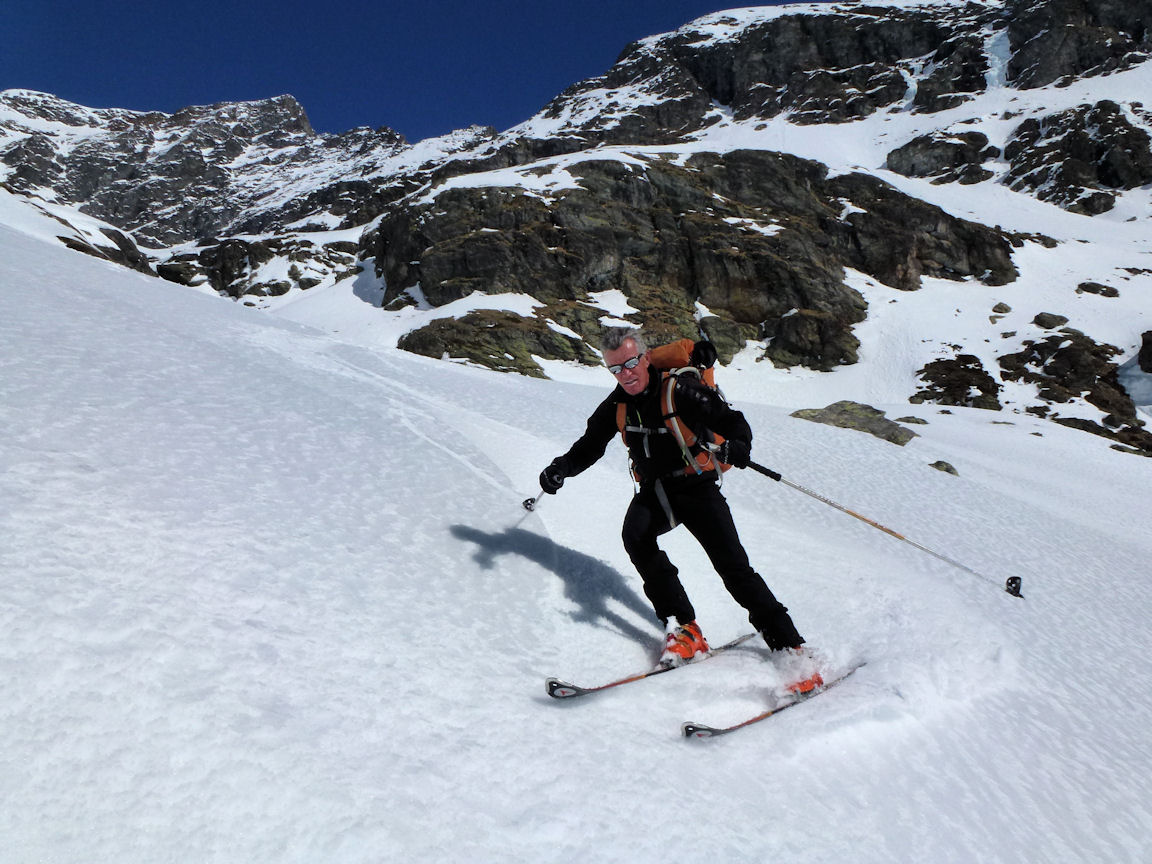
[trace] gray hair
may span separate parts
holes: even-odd
[[[624,326],[622,327],[608,327],[604,330],[601,341],[601,348],[602,352],[614,351],[620,348],[625,340],[631,339],[635,344],[638,354],[643,354],[649,349],[641,329]]]

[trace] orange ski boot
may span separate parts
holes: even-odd
[[[823,679],[818,667],[816,659],[812,652],[802,646],[796,646],[783,652],[792,661],[789,665],[789,671],[792,675],[792,680],[787,684],[785,689],[798,696],[807,696],[824,685]]]
[[[709,647],[697,623],[693,621],[685,625],[679,625],[674,617],[667,624],[664,649],[658,663],[662,667],[669,668],[682,665],[690,661],[698,655],[709,652]]]

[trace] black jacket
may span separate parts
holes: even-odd
[[[643,485],[680,473],[685,465],[683,454],[674,435],[668,434],[662,416],[660,393],[664,370],[651,367],[648,388],[635,396],[630,396],[618,385],[588,418],[586,431],[562,458],[566,475],[574,476],[587,469],[603,455],[608,444],[619,432],[617,421],[617,405],[622,402],[627,406],[627,425],[653,429],[653,434],[627,431],[625,438],[634,469]],[[707,428],[728,439],[740,440],[750,447],[753,433],[742,413],[730,407],[716,391],[688,375],[678,376],[674,400],[677,412],[699,438]]]

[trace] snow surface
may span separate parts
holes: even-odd
[[[795,419],[745,371],[722,370],[757,432],[756,459],[987,576],[977,579],[763,476],[732,471],[724,487],[753,560],[830,666],[868,662],[851,680],[813,702],[729,738],[707,743],[679,739],[679,722],[731,723],[766,707],[781,679],[758,646],[568,706],[544,696],[546,675],[593,683],[652,663],[660,634],[617,538],[630,490],[620,447],[529,515],[520,508],[542,466],[576,437],[611,383],[603,372],[590,384],[530,380],[343,342],[336,336],[71,252],[38,233],[28,209],[0,208],[0,792],[0,860],[7,863],[600,861],[1015,862],[1146,862],[1152,818],[1150,591],[1152,461],[1112,451],[1105,440],[1031,418],[918,406],[920,436],[905,447]],[[666,538],[710,639],[723,642],[748,628],[697,546],[679,532]],[[999,590],[1007,575],[1023,576],[1025,600]],[[929,468],[936,459],[952,462],[958,478]],[[913,305],[948,285],[898,298]],[[866,325],[882,332],[897,316],[877,316]]]
[[[1047,334],[1031,322],[1037,311],[1062,313],[1089,336],[1121,347],[1122,379],[1141,405],[1152,401],[1152,379],[1134,366],[1141,331],[1152,329],[1152,188],[1127,191],[1103,217],[1079,217],[998,184],[1008,166],[993,160],[994,179],[971,187],[901,177],[883,168],[887,151],[934,127],[983,131],[997,147],[1021,120],[1106,97],[1126,104],[1152,90],[1152,64],[1060,88],[1012,91],[994,62],[987,92],[949,112],[914,114],[904,105],[840,127],[720,118],[695,141],[667,147],[609,147],[451,181],[413,193],[426,201],[453,185],[509,187],[548,197],[573,188],[581,159],[617,159],[642,172],[647,160],[755,146],[822,160],[835,172],[863,170],[958,215],[1056,239],[1013,250],[1021,278],[1005,287],[928,279],[920,292],[898,292],[859,272],[846,277],[870,302],[858,363],[830,374],[772,368],[753,346],[720,372],[721,384],[754,424],[757,461],[977,571],[976,578],[760,475],[731,471],[724,487],[753,560],[831,668],[867,661],[850,681],[816,701],[730,738],[704,744],[679,740],[679,722],[732,723],[765,708],[781,675],[759,647],[568,706],[543,695],[548,674],[592,684],[651,664],[660,633],[617,537],[630,490],[620,447],[529,515],[520,508],[541,467],[570,444],[611,383],[602,370],[541,360],[553,382],[501,375],[393,351],[399,336],[436,318],[494,306],[530,315],[536,300],[505,295],[385,312],[371,260],[359,276],[268,301],[272,316],[64,250],[59,233],[104,243],[99,223],[68,208],[0,193],[0,792],[0,862],[407,862],[732,861],[1147,862],[1152,823],[1148,561],[1152,558],[1152,462],[1111,450],[1107,441],[1022,414],[1035,388],[1007,386],[1003,413],[907,404],[923,363],[964,350],[985,362]],[[298,196],[352,170],[379,176],[463,149],[488,133],[465,130],[349,165],[299,164],[276,178],[278,196]],[[743,633],[748,625],[691,539],[678,532],[665,539],[713,642]],[[927,420],[906,448],[787,416],[845,397]],[[590,91],[556,117],[537,117],[503,135],[552,134],[593,117],[622,116],[644,90]],[[771,7],[716,13],[688,26],[715,40],[786,10]],[[96,133],[107,112],[84,109],[87,126],[42,125],[71,147]],[[619,291],[591,298],[609,321],[635,312]],[[1074,291],[1088,278],[1119,289],[1118,299]],[[999,590],[1008,575],[1024,577],[1024,601]],[[1004,58],[1003,37],[988,33],[989,56]],[[958,478],[929,468],[938,459],[955,465]]]

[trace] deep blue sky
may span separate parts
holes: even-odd
[[[257,99],[290,93],[302,103],[317,131],[340,132],[359,126],[390,126],[414,141],[475,123],[505,129],[529,117],[568,85],[605,71],[630,41],[674,29],[705,13],[752,4],[711,0],[574,0],[570,2],[423,0],[368,2],[364,0],[234,0],[85,2],[81,0],[0,0],[0,90],[14,88],[41,90],[84,105],[172,112],[188,105]]]

